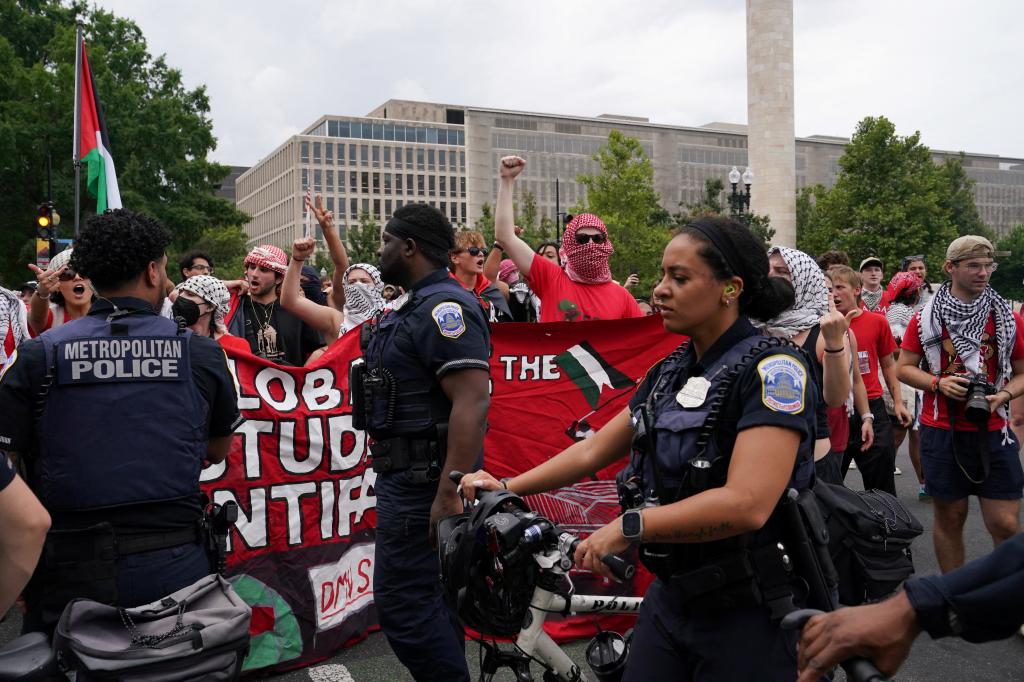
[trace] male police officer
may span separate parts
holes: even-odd
[[[443,599],[436,551],[432,547],[436,523],[441,517],[463,511],[449,471],[473,471],[479,463],[489,399],[489,330],[482,311],[474,296],[452,279],[446,267],[455,236],[445,215],[425,204],[400,207],[385,227],[379,265],[383,279],[409,290],[388,313],[365,328],[362,341],[365,365],[355,380],[357,425],[362,421],[373,440],[371,455],[376,477],[377,523],[374,593],[381,626],[396,654],[417,680],[468,680],[462,629]]]
[[[87,315],[22,345],[0,380],[0,448],[18,452],[26,460],[30,484],[53,519],[40,564],[26,592],[26,630],[51,629],[68,600],[81,596],[127,607],[155,601],[211,572],[197,529],[202,512],[198,479],[203,460],[220,463],[227,455],[231,433],[240,421],[235,390],[223,353],[212,339],[199,337],[156,314],[164,298],[169,232],[154,218],[117,209],[90,219],[76,244],[72,268],[90,278],[100,297]]]

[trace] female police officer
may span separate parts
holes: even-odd
[[[690,338],[649,373],[628,407],[591,438],[576,444],[536,468],[501,484],[484,471],[463,478],[463,488],[470,498],[475,488],[493,489],[502,485],[519,494],[531,494],[571,484],[634,451],[630,464],[620,476],[620,491],[634,491],[627,512],[583,541],[576,552],[576,565],[610,577],[600,557],[623,552],[630,543],[639,543],[641,559],[658,577],[647,592],[634,635],[624,680],[793,680],[795,675],[795,639],[778,628],[778,618],[793,606],[788,571],[769,519],[787,487],[806,488],[811,478],[817,388],[798,348],[758,335],[747,316],[768,320],[794,303],[792,287],[781,278],[769,278],[764,246],[742,225],[723,218],[703,218],[680,231],[666,247],[654,297],[667,330]]]

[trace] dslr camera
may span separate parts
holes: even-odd
[[[973,423],[982,425],[986,424],[991,415],[991,406],[985,397],[995,394],[996,390],[994,385],[988,379],[986,375],[979,373],[967,377],[970,382],[967,386],[965,413],[966,418]]]

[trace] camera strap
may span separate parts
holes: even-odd
[[[955,420],[956,404],[952,399],[947,397],[947,410],[950,427],[950,435],[954,460],[965,477],[973,484],[980,485],[988,478],[990,471],[990,456],[988,438],[988,426],[987,419],[984,425],[979,424],[979,428],[977,432],[980,441],[979,448],[982,475],[980,479],[976,480],[969,474],[960,459],[957,451],[956,440]]]

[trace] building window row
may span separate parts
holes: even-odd
[[[460,128],[445,128],[391,123],[330,120],[319,126],[310,134],[329,137],[434,144],[465,146],[465,131]]]
[[[359,144],[327,143],[303,141],[300,144],[300,162],[307,164],[347,165],[380,168],[405,168],[420,170],[465,170],[465,150],[399,147]]]
[[[735,166],[746,166],[748,162],[748,156],[745,150],[739,150],[735,151],[722,149],[682,146],[679,148],[680,160],[684,163],[690,163],[706,165]]]
[[[591,156],[607,143],[607,138],[560,137],[556,135],[532,135],[494,132],[492,136],[492,145],[497,149],[526,152],[528,153],[541,152],[561,154],[574,154]],[[640,142],[647,154],[651,155],[651,146],[649,142]]]

